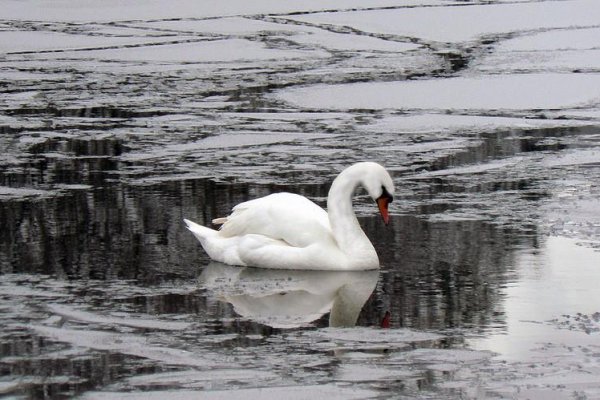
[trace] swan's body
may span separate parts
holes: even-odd
[[[375,269],[379,267],[378,257],[373,246],[361,228],[352,209],[352,196],[357,186],[362,185],[378,204],[385,222],[388,222],[387,204],[392,201],[393,186],[392,179],[382,166],[369,162],[362,162],[347,168],[334,180],[328,195],[327,212],[305,197],[289,193],[278,193],[242,203],[234,207],[231,215],[212,221],[223,226],[217,231],[186,220],[187,227],[194,234],[210,257],[214,260],[233,265],[286,269],[340,270],[358,270]]]

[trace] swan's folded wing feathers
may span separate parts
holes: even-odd
[[[256,234],[263,235],[276,240],[282,240],[293,246],[304,246],[331,234],[327,214],[323,209],[304,197],[288,193],[279,193],[242,203],[234,207],[232,214],[227,217],[219,232],[223,237],[229,237],[250,234]]]
[[[221,225],[228,221],[228,217],[221,217],[223,218],[218,218],[214,219],[211,221],[213,225]]]
[[[245,211],[252,208],[252,204],[253,204],[261,198],[240,203],[232,208],[232,212],[229,216],[225,217],[216,218],[212,220],[212,223],[216,225],[222,225],[219,229],[223,237],[230,237],[242,234],[244,234],[244,218],[239,218],[241,214]]]

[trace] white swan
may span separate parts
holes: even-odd
[[[278,193],[242,203],[234,207],[230,216],[213,220],[213,224],[223,224],[218,231],[184,220],[189,230],[194,234],[210,257],[214,260],[232,265],[285,269],[340,270],[363,270],[379,268],[379,261],[375,249],[359,225],[352,207],[352,197],[357,186],[362,185],[376,202],[385,223],[389,222],[388,205],[393,199],[394,186],[391,177],[381,165],[370,162],[362,162],[353,165],[341,172],[333,182],[328,195],[327,212],[305,197],[289,193]]]

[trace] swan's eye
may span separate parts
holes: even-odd
[[[383,185],[382,187],[382,193],[380,197],[380,198],[382,197],[388,199],[388,203],[390,203],[393,201],[393,197],[387,190]]]

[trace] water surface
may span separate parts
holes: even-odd
[[[369,6],[332,1],[305,5],[235,2],[226,11],[182,2],[179,8],[156,3],[117,8],[108,3],[83,3],[77,9],[57,4],[0,2],[6,15],[0,25],[0,394],[18,398],[281,398],[285,397],[372,398],[600,398],[599,333],[600,186],[597,38],[596,2],[588,0],[495,3],[382,1]],[[390,226],[383,225],[370,198],[359,191],[354,203],[361,224],[380,255],[381,270],[352,273],[270,271],[213,264],[181,221],[184,217],[205,225],[240,202],[279,191],[299,192],[324,207],[330,182],[346,166],[365,159],[380,162],[391,172],[396,186]],[[440,39],[430,17],[447,15],[472,21]],[[411,18],[418,31],[380,15]],[[482,11],[499,23],[469,17]],[[389,312],[390,328],[379,327]],[[576,10],[564,20],[564,7]]]

